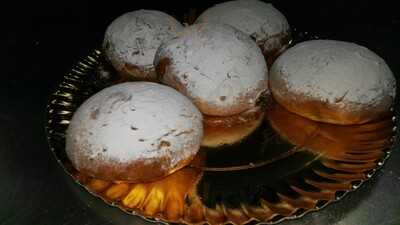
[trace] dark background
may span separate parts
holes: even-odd
[[[24,224],[65,224],[84,225],[141,224],[145,222],[131,216],[127,216],[95,199],[71,182],[56,163],[47,146],[44,129],[45,107],[48,95],[77,58],[87,53],[100,43],[106,26],[116,17],[125,12],[143,8],[162,10],[181,19],[190,8],[196,8],[199,12],[211,5],[220,1],[187,1],[183,3],[168,1],[161,3],[154,1],[131,1],[78,2],[70,1],[13,2],[1,6],[0,39],[0,202],[0,225]],[[281,0],[272,2],[287,18],[291,26],[298,31],[308,31],[321,37],[356,42],[369,48],[385,59],[396,75],[400,74],[399,54],[400,50],[400,14],[395,4],[382,1],[325,1],[313,2]],[[371,224],[400,225],[400,152],[395,151],[383,169],[359,190],[347,196],[342,200],[317,213],[313,213],[299,220],[281,223],[287,225],[304,224],[367,225]]]

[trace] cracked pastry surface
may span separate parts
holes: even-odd
[[[198,151],[203,134],[202,115],[189,99],[173,89],[164,85],[147,82],[127,82],[104,89],[91,97],[82,104],[74,114],[67,131],[66,144],[66,152],[74,167],[81,172],[94,177],[107,180],[125,180],[133,182],[147,182],[165,176],[188,164]]]
[[[390,109],[394,101],[396,90],[396,81],[392,72],[384,60],[372,51],[362,46],[348,42],[329,40],[313,40],[300,43],[283,53],[274,63],[270,72],[270,88],[273,95],[278,102],[290,111],[316,121],[338,124],[359,124],[375,120],[385,115]]]
[[[183,26],[173,17],[163,12],[152,10],[139,10],[126,13],[115,19],[108,27],[106,31],[103,43],[103,47],[107,57],[118,72],[123,76],[144,80],[156,80],[156,75],[153,66],[153,61],[155,53],[160,44],[165,41],[174,36],[183,29]]]
[[[216,23],[200,23],[185,28],[178,36],[162,44],[158,50],[155,57],[154,64],[162,82],[176,89],[190,98],[203,114],[215,116],[227,116],[234,115],[255,107],[259,95],[267,90],[268,69],[261,51],[253,40],[246,34],[229,25]]]
[[[272,55],[278,54],[289,42],[290,38],[290,27],[288,22],[284,15],[271,4],[256,0],[237,0],[233,1],[229,1],[214,5],[201,14],[196,21],[196,23],[202,23],[206,22],[211,23],[221,23],[228,24],[240,30],[253,38],[260,47],[267,58]]]

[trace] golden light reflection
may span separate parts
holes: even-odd
[[[354,172],[363,172],[376,166],[376,161],[384,155],[383,151],[391,146],[391,139],[393,135],[393,131],[394,123],[390,117],[375,122],[358,125],[346,125],[348,126],[330,124],[313,121],[297,115],[288,111],[283,107],[272,101],[267,110],[267,118],[273,128],[285,139],[291,143],[302,148],[324,156],[327,160],[323,161],[324,165],[345,171]],[[334,162],[330,160],[340,161],[344,163]]]
[[[294,145],[301,151],[310,151],[321,157],[316,157],[323,166],[332,169],[337,172],[328,172],[313,167],[312,172],[316,174],[319,178],[307,177],[303,177],[304,183],[318,189],[316,190],[301,186],[289,184],[292,191],[296,192],[299,196],[288,196],[278,192],[279,202],[270,202],[264,199],[260,199],[261,205],[252,205],[241,203],[240,207],[230,208],[220,202],[211,208],[206,206],[197,192],[197,185],[203,176],[204,152],[195,159],[190,167],[186,167],[160,180],[147,183],[130,183],[122,181],[106,181],[92,178],[78,172],[74,173],[75,178],[89,190],[107,201],[127,210],[146,217],[159,219],[163,221],[179,223],[196,224],[207,221],[212,224],[220,224],[228,222],[235,224],[243,224],[255,219],[259,221],[269,221],[276,217],[285,217],[294,215],[300,209],[306,210],[315,208],[319,201],[332,201],[337,198],[336,192],[351,190],[354,181],[367,180],[366,171],[376,168],[378,160],[385,154],[384,150],[390,147],[394,124],[391,118],[386,118],[376,122],[361,125],[347,126],[329,124],[312,121],[290,112],[271,100],[265,114],[266,120],[280,137]],[[325,178],[330,181],[324,180],[320,178]]]
[[[156,216],[167,221],[177,221],[185,215],[192,215],[191,220],[203,220],[202,209],[202,205],[195,192],[195,187],[201,175],[201,170],[190,167],[186,167],[160,180],[147,183],[137,183],[135,184],[122,181],[111,182],[88,177],[81,173],[77,172],[74,175],[76,179],[92,192],[95,193],[110,203],[115,203],[123,208],[143,215],[152,217]],[[201,163],[200,156],[192,163]],[[190,198],[190,204],[187,203]]]

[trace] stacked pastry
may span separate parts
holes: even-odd
[[[290,28],[284,16],[270,4],[255,0],[238,0],[215,5],[200,15],[194,24],[184,27],[172,17],[160,11],[142,10],[127,13],[114,20],[107,29],[104,40],[104,51],[108,59],[125,82],[106,88],[85,101],[74,114],[67,132],[66,151],[74,167],[87,175],[107,180],[123,180],[131,182],[145,182],[159,179],[189,164],[202,146],[214,148],[238,143],[252,133],[262,122],[264,118],[266,95],[270,95],[287,110],[315,121],[345,125],[365,123],[380,119],[388,113],[395,96],[395,79],[385,61],[368,49],[352,43],[329,40],[310,41],[297,44],[287,50],[290,40]]]

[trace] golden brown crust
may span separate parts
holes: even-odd
[[[220,128],[227,128],[236,126],[240,126],[259,119],[259,118],[263,116],[264,111],[264,107],[262,106],[258,106],[253,108],[242,113],[230,116],[223,117],[219,116],[215,116],[203,115],[203,124],[207,126],[207,127]]]
[[[104,180],[109,181],[124,181],[132,183],[138,183],[154,181],[162,178],[182,168],[190,163],[195,156],[194,155],[189,158],[181,162],[176,166],[171,168],[169,159],[164,157],[151,160],[145,160],[137,161],[129,163],[122,163],[116,162],[108,163],[102,162],[100,158],[94,163],[89,161],[91,160],[86,158],[88,157],[80,156],[82,161],[79,165],[73,165],[77,170],[84,174],[95,178]]]
[[[291,33],[290,31],[286,31],[269,37],[267,39],[256,42],[261,49],[268,66],[268,68],[270,68],[275,60],[276,60],[281,53],[287,49],[292,39]],[[268,43],[268,40],[272,40],[270,41],[274,43]]]
[[[159,78],[164,76],[165,72],[169,65],[170,65],[171,61],[169,58],[162,58],[155,67],[155,70]]]
[[[240,96],[235,100],[235,104],[229,107],[222,107],[214,104],[210,104],[209,102],[203,100],[203,99],[197,98],[191,99],[194,103],[200,110],[203,114],[218,116],[223,117],[228,117],[243,113],[245,110],[249,110],[249,99],[254,99],[254,96],[258,96],[267,90],[266,89],[267,85],[262,84],[258,86],[260,87],[255,88],[250,92],[249,92],[245,95]],[[256,98],[252,103],[252,107],[255,107],[257,100]],[[225,96],[221,96],[220,98],[222,97],[223,98]]]
[[[132,183],[138,183],[149,182],[161,179],[190,164],[196,156],[195,154],[189,156],[187,159],[183,160],[173,167],[168,157],[161,157],[143,160],[137,160],[125,163],[123,163],[116,161],[106,161],[102,158],[98,157],[95,159],[85,154],[86,151],[76,150],[74,156],[79,160],[70,160],[75,169],[88,176],[108,181],[124,181]],[[187,149],[194,148],[197,146],[189,145],[184,147]],[[80,162],[75,164],[74,161]]]
[[[149,68],[151,69],[144,70],[139,67],[138,66],[127,63],[115,67],[118,72],[120,76],[120,82],[133,81],[144,81],[157,82],[158,80],[155,69],[153,68]]]
[[[204,134],[201,146],[208,147],[217,147],[223,145],[230,145],[238,142],[242,140],[249,135],[260,125],[263,120],[264,114],[264,107],[259,106],[252,109],[237,115],[229,116],[225,117],[211,116],[204,115],[203,120]]]
[[[106,41],[103,46],[103,50],[105,51],[108,56],[108,60],[113,66],[118,73],[120,77],[116,83],[120,83],[128,81],[148,81],[157,82],[158,78],[156,73],[155,68],[151,67],[152,68],[142,68],[136,65],[134,65],[130,63],[125,62],[124,64],[122,60],[121,60],[115,55],[113,54],[115,46],[108,41]]]
[[[366,106],[362,111],[358,110],[344,110],[341,108],[323,101],[319,101],[311,99],[309,97],[302,95],[296,95],[290,94],[283,83],[276,82],[274,87],[271,87],[271,91],[274,98],[277,102],[289,111],[309,119],[316,121],[328,123],[344,125],[361,124],[378,120],[385,117],[390,114],[390,111],[380,105],[376,106]],[[388,101],[392,101],[392,99],[388,99]]]
[[[314,100],[307,98],[307,96],[296,96],[296,100],[293,100],[293,98],[288,96],[285,91],[273,91],[273,95],[276,101],[290,111],[306,118],[316,121],[335,124],[346,125],[357,124],[361,124],[378,120],[390,114],[390,111],[383,108],[379,106],[368,106],[362,111],[356,111],[342,110],[341,108],[331,105],[326,102]]]

